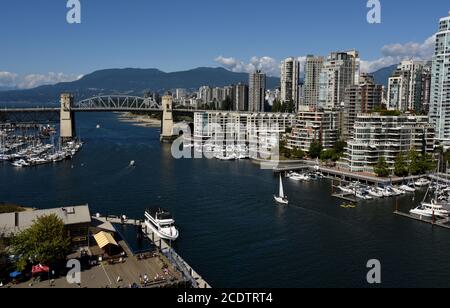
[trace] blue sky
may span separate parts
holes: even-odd
[[[426,1],[382,0],[382,24],[372,26],[366,22],[366,0],[346,0],[342,1],[320,0],[309,1],[293,0],[126,0],[80,0],[82,7],[82,24],[70,26],[66,21],[66,0],[0,0],[0,85],[27,87],[64,80],[69,80],[98,69],[123,67],[158,68],[165,71],[183,70],[201,66],[224,66],[233,70],[248,70],[256,66],[268,70],[270,74],[276,74],[278,61],[289,56],[303,57],[307,54],[326,55],[333,50],[358,49],[367,69],[371,70],[405,57],[427,57],[432,49],[432,41],[425,41],[436,32],[439,18],[447,15],[450,7],[447,1],[435,0]]]

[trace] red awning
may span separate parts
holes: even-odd
[[[41,265],[37,265],[32,267],[32,274],[49,273],[50,270],[49,267]]]

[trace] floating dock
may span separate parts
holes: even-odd
[[[415,220],[421,222],[429,224],[435,226],[441,227],[446,229],[450,229],[450,218],[442,219],[437,219],[435,220],[414,215],[407,213],[401,212],[397,210],[397,211],[394,212],[394,214],[399,216]]]

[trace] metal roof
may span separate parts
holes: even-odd
[[[15,234],[30,227],[38,217],[54,214],[62,220],[66,226],[91,223],[91,216],[88,204],[82,206],[64,207],[60,208],[37,210],[14,213],[0,214],[0,232],[7,235],[11,234]]]

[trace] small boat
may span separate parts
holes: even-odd
[[[351,194],[355,194],[355,190],[349,187],[343,186],[338,186],[339,189],[344,193]]]
[[[382,193],[381,193],[375,188],[369,187],[366,191],[369,195],[375,198],[382,198],[384,197]]]
[[[415,186],[420,187],[425,187],[430,185],[432,183],[429,180],[425,178],[422,178],[420,179],[415,182]]]
[[[342,203],[341,208],[348,209],[353,209],[357,207],[355,204],[343,204]]]
[[[399,189],[409,193],[412,193],[416,191],[416,189],[415,188],[405,184],[405,185],[400,186]]]
[[[145,212],[145,225],[149,228],[158,236],[163,239],[174,241],[179,237],[179,233],[178,229],[174,226],[175,222],[170,212],[166,210],[159,208],[156,209],[147,209]]]
[[[279,196],[274,196],[274,199],[278,204],[283,205],[288,205],[289,203],[288,199],[287,198],[284,194],[284,190],[282,180],[281,174],[280,176],[280,181],[279,192]]]
[[[135,167],[136,166],[136,162],[133,160],[132,160],[129,165],[131,167]]]
[[[449,217],[450,213],[449,211],[444,209],[443,206],[438,204],[433,200],[431,203],[427,203],[423,202],[420,206],[410,211],[410,214],[414,214],[419,216],[422,217],[434,217],[432,216],[445,218]]]
[[[100,129],[101,127],[98,123],[96,126],[96,129]]]

